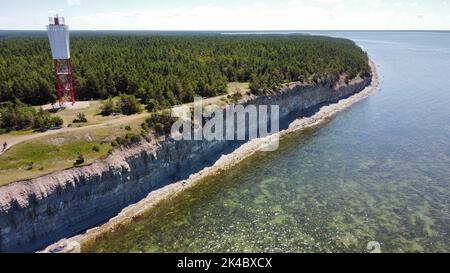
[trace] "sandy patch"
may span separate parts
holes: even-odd
[[[76,102],[74,106],[70,103],[66,103],[65,106],[63,106],[64,109],[71,110],[77,110],[89,108],[90,106],[91,101],[78,101],[80,102]],[[52,104],[48,104],[41,107],[45,110],[58,109],[60,108],[60,107],[58,103],[57,103],[53,105]]]

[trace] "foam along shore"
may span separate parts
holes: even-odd
[[[273,135],[265,138],[257,139],[251,141],[244,144],[230,154],[222,156],[213,166],[208,167],[197,173],[190,176],[188,179],[173,183],[152,192],[143,200],[126,208],[118,215],[102,226],[91,229],[85,233],[68,239],[64,239],[46,248],[43,252],[54,252],[75,253],[80,252],[82,244],[93,241],[102,235],[115,230],[118,226],[125,225],[132,223],[135,218],[143,214],[157,205],[160,201],[169,199],[183,193],[183,191],[201,183],[203,179],[209,176],[219,174],[231,168],[262,149],[265,145],[270,144],[274,137],[282,138],[286,135],[319,125],[331,117],[344,110],[356,103],[370,96],[379,86],[379,77],[374,63],[370,60],[370,65],[372,72],[372,81],[364,90],[338,102],[321,108],[317,113],[310,117],[298,119],[291,123],[288,129],[279,132],[277,136]]]

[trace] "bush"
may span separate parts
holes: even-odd
[[[121,113],[125,115],[131,115],[136,114],[141,112],[141,105],[137,98],[133,95],[129,95],[121,94],[117,106]]]
[[[101,111],[101,115],[104,116],[109,116],[113,114],[113,113],[117,113],[117,109],[112,98],[108,98],[106,101],[102,102]]]
[[[102,103],[101,111],[101,115],[105,116],[109,116],[116,113],[121,113],[125,115],[131,115],[136,114],[141,112],[141,105],[137,98],[133,95],[127,95],[121,94],[118,101],[119,102],[115,103],[114,102],[112,98],[110,98]]]
[[[127,145],[137,143],[141,140],[141,137],[142,136],[131,133],[127,133],[125,137],[117,137],[116,140],[112,141],[111,144],[112,147],[115,147]]]
[[[95,152],[100,152],[100,147],[96,145],[94,146],[93,146],[92,150]]]
[[[162,135],[167,135],[171,133],[171,129],[173,125],[177,120],[177,119],[171,116],[170,112],[164,111],[165,112],[151,114],[151,117],[146,120],[146,123],[147,127],[154,129],[157,134]]]
[[[13,130],[18,130],[16,131],[34,129],[43,132],[53,128],[61,127],[63,124],[63,120],[59,117],[51,116],[50,112],[42,110],[42,108],[37,111],[32,107],[24,104],[17,100],[13,103],[9,102],[3,105],[0,109],[0,131],[5,132],[9,132]]]
[[[84,113],[78,113],[76,117],[76,119],[74,119],[73,123],[87,123],[88,121]]]
[[[161,109],[161,107],[158,101],[154,99],[150,99],[147,103],[146,110],[149,112],[153,112]]]
[[[25,169],[28,171],[29,171],[33,170],[34,166],[34,162],[30,162],[29,164],[28,162]]]
[[[131,129],[132,129],[130,125],[129,125],[125,127],[126,132],[127,131],[131,131]]]
[[[139,135],[133,134],[129,133],[131,134],[127,134],[125,138],[126,138],[128,144],[132,144],[137,143],[141,140],[141,136]]]
[[[141,128],[144,133],[148,133],[149,129],[148,124],[145,122],[141,124]]]
[[[55,128],[59,128],[63,125],[63,121],[62,118],[58,117],[52,117],[49,112],[45,111],[41,108],[37,113],[34,123],[33,129],[37,131],[44,132],[50,129]]]
[[[121,137],[117,137],[116,140],[117,144],[120,146],[127,144],[127,140],[125,138]]]
[[[141,138],[141,136],[139,135],[133,135],[130,139],[132,143],[136,143],[140,142]]]
[[[25,130],[33,128],[37,114],[36,110],[32,107],[28,106],[17,100],[14,102],[8,102],[3,105],[0,109],[0,127],[4,132],[8,132],[14,130]]]
[[[237,92],[232,95],[229,95],[228,98],[234,103],[240,102],[238,101],[241,100],[243,96],[242,95],[240,92]]]
[[[50,122],[52,126],[53,127],[62,127],[64,123],[63,119],[60,117],[52,117],[50,118]]]
[[[85,159],[83,155],[81,154],[79,154],[74,164],[74,166],[78,166],[83,164],[85,161]]]

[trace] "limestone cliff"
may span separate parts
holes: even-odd
[[[85,167],[69,169],[27,181],[17,182],[0,188],[0,252],[28,252],[40,250],[63,238],[75,235],[87,229],[102,223],[117,214],[124,208],[146,197],[150,192],[184,178],[214,163],[220,156],[237,148],[243,142],[217,141],[176,141],[162,137],[139,143],[130,147],[124,147],[115,151],[106,159]],[[286,124],[322,105],[334,102],[363,90],[372,81],[371,76],[364,79],[356,79],[347,84],[341,83],[334,87],[327,85],[314,86],[295,83],[288,85],[274,95],[252,97],[240,103],[259,105],[280,105],[280,120]]]

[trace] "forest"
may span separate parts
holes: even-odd
[[[210,97],[225,93],[228,82],[250,82],[251,91],[258,95],[276,90],[282,83],[296,81],[315,83],[336,82],[343,74],[349,79],[370,73],[367,54],[360,49],[354,42],[344,39],[304,35],[234,35],[167,35],[127,35],[100,34],[96,35],[77,35],[71,38],[71,51],[74,73],[75,89],[77,100],[104,99],[122,94],[134,95],[143,103],[156,102],[163,107],[192,101],[195,96]],[[49,44],[45,36],[32,36],[28,37],[0,37],[0,103],[18,101],[32,105],[40,105],[55,101],[54,77]]]

